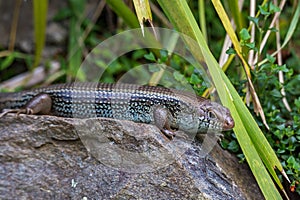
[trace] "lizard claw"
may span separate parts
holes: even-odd
[[[0,114],[0,118],[4,117],[6,114],[11,113],[18,113],[19,111],[19,109],[6,109]]]
[[[4,117],[6,114],[11,113],[16,113],[17,118],[20,114],[31,114],[33,113],[32,109],[28,108],[23,108],[25,109],[5,109],[4,112],[3,111],[0,115],[0,118]]]
[[[162,129],[164,130],[161,130],[164,135],[165,137],[166,135],[166,139],[167,137],[170,141],[171,140],[176,136],[176,133],[172,131],[167,129]]]

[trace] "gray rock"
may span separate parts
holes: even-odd
[[[186,142],[184,137],[175,137],[172,141],[167,140],[155,126],[127,121],[121,121],[110,119],[71,119],[48,116],[30,116],[22,115],[18,117],[10,114],[0,119],[0,199],[123,199],[263,199],[255,181],[246,164],[239,164],[236,157],[223,150],[217,144],[207,157],[201,157],[201,145],[199,140],[192,142]]]

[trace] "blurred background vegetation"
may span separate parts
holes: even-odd
[[[299,11],[299,1],[285,1],[221,1],[226,13],[235,28],[235,36],[238,40],[242,55],[238,55],[236,44],[232,44],[226,36],[231,31],[223,20],[222,13],[216,7],[218,1],[200,0],[187,0],[187,5],[199,27],[213,55],[225,72],[241,98],[248,107],[253,117],[276,154],[291,182],[286,190],[300,194],[300,83],[300,29],[298,25]],[[78,77],[78,69],[84,59],[93,48],[110,36],[132,28],[139,28],[141,23],[146,27],[151,25],[179,30],[181,26],[173,15],[176,9],[186,11],[184,4],[178,3],[182,8],[173,7],[162,1],[150,1],[150,5],[152,16],[139,23],[133,1],[129,0],[101,0],[97,1],[79,0],[58,1],[36,0],[30,1],[14,0],[0,3],[1,18],[0,39],[0,91],[16,91],[39,85],[46,85],[59,82],[69,82]],[[102,81],[109,82],[114,82],[124,73],[135,66],[150,62],[157,63],[165,63],[177,70],[191,83],[199,95],[207,96],[206,87],[195,68],[185,61],[175,56],[168,57],[167,53],[162,51],[156,53],[144,49],[129,53],[115,61],[106,72]],[[245,159],[245,153],[234,131],[226,132],[221,142],[222,147],[236,154],[243,163]],[[250,78],[259,101],[255,99],[249,85]],[[247,61],[246,65],[242,62],[241,56]],[[84,81],[85,77],[83,73],[79,78]],[[285,180],[278,172],[280,180]],[[175,74],[178,79],[183,77]]]

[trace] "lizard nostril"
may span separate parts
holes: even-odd
[[[232,130],[230,129],[234,128],[235,124],[233,118],[231,117],[227,117],[224,122],[223,129],[226,130]]]

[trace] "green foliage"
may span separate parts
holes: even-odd
[[[260,5],[258,6],[260,11],[263,16],[268,17],[268,16],[277,12],[280,12],[280,8],[276,6],[270,1],[270,2],[265,3],[264,5]]]
[[[240,36],[241,42],[242,44],[248,40],[249,40],[251,36],[250,35],[248,31],[246,30],[248,29],[243,28],[240,32]]]
[[[266,120],[270,128],[270,131],[264,126],[260,118],[255,119],[265,134],[266,137],[282,163],[284,169],[287,173],[292,181],[292,185],[295,186],[297,192],[300,193],[299,185],[297,188],[297,183],[299,183],[299,161],[300,151],[299,147],[300,143],[299,130],[299,121],[300,117],[298,105],[299,105],[299,72],[299,67],[297,67],[299,59],[295,54],[292,58],[294,66],[286,64],[278,65],[275,57],[268,54],[266,50],[259,54],[259,59],[264,59],[264,62],[258,63],[252,71],[252,79],[257,94],[261,102],[262,107],[266,116]],[[250,50],[254,50],[255,54],[260,47],[263,37],[267,30],[271,30],[273,33],[279,31],[274,28],[269,28],[270,23],[274,13],[278,12],[281,10],[271,2],[258,6],[261,14],[254,17],[248,17],[248,20],[253,22],[257,29],[255,41],[251,43],[249,42],[250,36],[248,29],[244,28],[239,32],[240,40],[240,44],[242,47],[242,55],[246,58]],[[239,76],[233,73],[237,69],[232,67],[229,71],[231,81],[235,86],[242,97],[246,95],[245,85],[241,84],[247,81],[243,72]],[[241,152],[237,146],[236,139],[232,134],[226,134],[225,138],[221,143],[223,147],[233,152],[237,153]],[[295,26],[294,19],[293,21],[288,31],[281,29],[281,35],[286,35],[284,46]],[[289,112],[283,102],[283,97],[282,89],[285,89],[287,99],[292,108],[292,112]],[[276,48],[275,38],[271,34],[271,38],[265,49],[271,49]],[[284,73],[284,83],[279,82],[278,73],[280,72]],[[227,54],[235,54],[235,50],[231,48],[227,50]],[[254,117],[255,116],[253,107],[250,107]],[[296,19],[298,15],[298,7],[295,15]]]
[[[264,64],[259,68],[256,69],[253,74],[253,82],[255,85],[256,91],[261,101],[270,130],[267,130],[258,117],[256,120],[264,132],[266,137],[282,163],[284,169],[294,184],[300,182],[300,134],[300,99],[299,94],[300,88],[300,78],[299,74],[295,74],[293,69],[296,66],[288,66],[285,64],[281,66],[275,63],[276,59],[270,55],[266,55],[268,62]],[[242,152],[237,146],[236,139],[230,134],[226,134],[225,138],[221,143],[223,147],[233,152],[238,153]],[[292,109],[292,112],[287,111],[282,101],[282,97],[281,89],[284,87],[287,93],[286,96]],[[285,75],[284,78],[286,82],[282,85],[278,79],[278,71],[283,71]],[[237,88],[242,87],[239,81],[239,77],[232,76],[232,81]],[[240,90],[240,95],[243,96],[245,91]],[[296,190],[299,194],[300,190],[296,185]],[[297,59],[299,58],[293,57],[289,59]],[[255,116],[253,109],[252,111],[254,116]]]
[[[179,82],[183,82],[187,80],[193,87],[193,88],[197,94],[201,96],[206,89],[208,88],[206,83],[205,82],[202,77],[202,74],[193,66],[179,56],[172,53],[169,57],[167,50],[160,50],[160,57],[156,57],[152,52],[149,53],[144,55],[144,58],[151,62],[157,63],[160,64],[165,64],[171,67],[175,70],[173,74],[174,79],[178,81]]]
[[[150,61],[155,62],[156,60],[155,56],[151,51],[149,54],[145,54],[144,57],[146,59]]]

